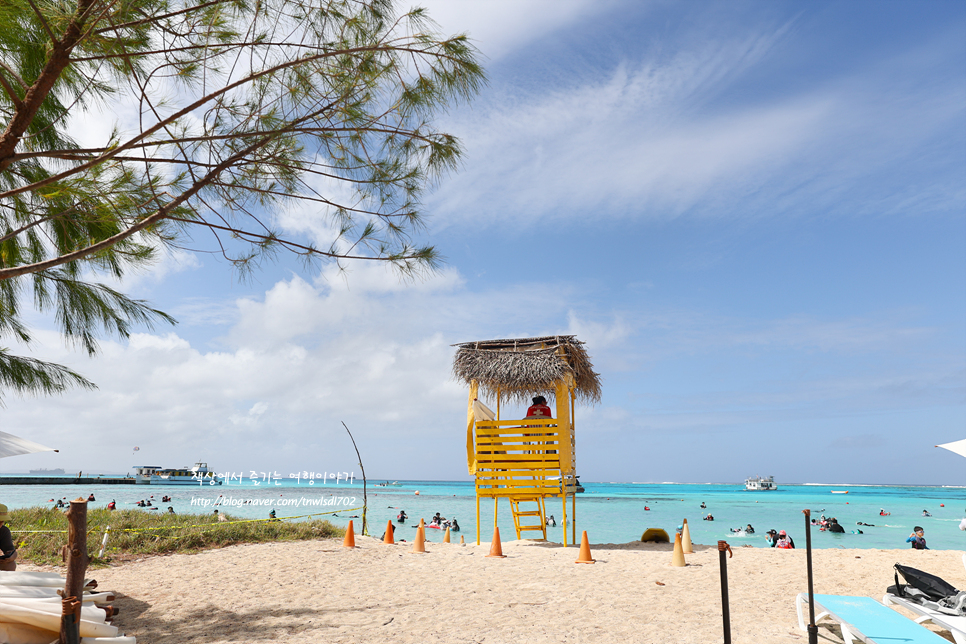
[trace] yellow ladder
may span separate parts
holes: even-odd
[[[533,531],[537,530],[541,532],[542,539],[546,541],[546,520],[544,500],[543,497],[519,498],[510,497],[511,508],[518,540],[522,538],[521,533],[525,531]],[[521,523],[521,518],[526,517],[539,517],[539,525],[526,525]],[[537,508],[533,510],[520,510],[520,503],[537,503]]]

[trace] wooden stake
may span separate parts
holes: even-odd
[[[81,497],[71,502],[66,516],[68,520],[67,569],[66,581],[62,606],[62,618],[59,644],[79,644],[79,625],[81,617],[81,607],[85,574],[89,561],[87,549],[87,500]]]

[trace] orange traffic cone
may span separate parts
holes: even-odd
[[[384,543],[387,544],[392,545],[395,543],[393,534],[394,528],[391,520],[387,521],[387,526],[384,538]]]
[[[421,518],[420,517],[419,528],[424,529],[425,529],[425,523],[423,518]]]
[[[581,543],[578,558],[575,563],[588,563],[592,564],[596,562],[591,556],[587,532],[583,530]]]
[[[462,534],[460,538],[460,543],[461,545],[465,545],[465,542],[464,537]]]
[[[681,533],[676,533],[671,565],[674,567],[684,567],[686,564],[682,547]]]
[[[349,548],[355,548],[354,531],[353,521],[351,519],[346,530],[343,546]]]
[[[499,528],[495,526],[490,552],[487,556],[488,557],[506,558],[502,551],[502,547],[500,537]]]
[[[684,554],[693,554],[693,547],[690,536],[688,523],[687,519],[683,519],[683,523],[682,544]]]
[[[450,532],[450,528],[446,528],[443,541],[445,543],[451,543]]]
[[[412,552],[415,553],[426,553],[425,544],[425,536],[423,527],[418,527],[416,535],[414,541]]]

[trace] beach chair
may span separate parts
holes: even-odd
[[[936,611],[915,602],[888,593],[883,596],[883,604],[901,606],[920,616],[914,620],[919,624],[929,621],[951,632],[957,644],[966,644],[966,617],[950,615]]]
[[[815,594],[816,622],[826,617],[838,623],[841,627],[843,639],[849,644],[859,641],[871,644],[950,644],[947,640],[882,604],[868,597],[842,596]],[[801,593],[795,598],[800,630],[806,631],[805,616],[808,610],[808,593]]]

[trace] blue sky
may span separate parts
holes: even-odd
[[[578,468],[585,480],[715,482],[771,473],[780,482],[832,482],[966,485],[966,460],[932,446],[966,437],[966,4],[951,2],[696,3],[571,1],[470,3],[438,1],[426,4],[445,32],[468,31],[485,57],[490,84],[475,102],[443,116],[443,124],[466,145],[466,162],[427,197],[428,238],[448,257],[441,274],[408,286],[374,264],[307,272],[285,259],[240,285],[227,267],[205,256],[174,256],[124,286],[180,319],[178,327],[141,331],[126,343],[104,341],[102,354],[92,360],[64,348],[55,335],[44,333],[33,354],[71,364],[101,388],[47,399],[6,399],[2,429],[60,448],[62,452],[0,461],[3,472],[39,467],[118,471],[141,462],[174,467],[204,458],[218,471],[354,470],[356,459],[340,422],[352,428],[372,477],[464,479],[465,390],[449,376],[454,342],[574,332],[585,343],[604,382],[603,402],[577,412]],[[109,128],[115,117],[97,113],[88,121]],[[302,226],[294,212],[285,225]]]

